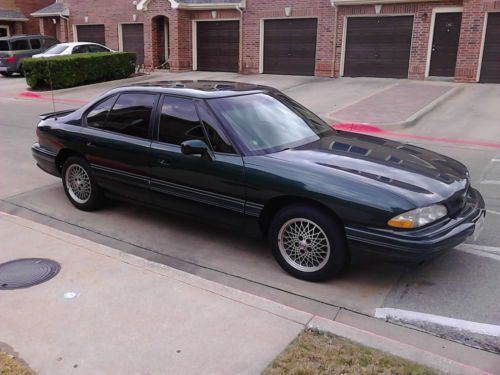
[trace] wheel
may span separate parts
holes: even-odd
[[[298,278],[310,281],[320,281],[337,275],[345,266],[348,258],[346,239],[340,223],[330,214],[325,210],[310,205],[299,204],[288,206],[279,211],[272,220],[269,230],[269,237],[274,257],[285,271]]]
[[[66,195],[72,204],[78,209],[86,211],[91,211],[98,208],[102,200],[102,192],[98,185],[95,182],[89,165],[83,158],[72,156],[67,159],[63,164],[62,177],[63,185]]]
[[[1,75],[5,77],[9,77],[12,76],[13,73],[11,72],[0,72]]]

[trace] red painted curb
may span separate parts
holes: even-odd
[[[89,103],[88,101],[77,99],[66,98],[62,98],[54,97],[53,99],[49,96],[43,96],[37,93],[28,91],[24,91],[24,92],[13,94],[0,93],[0,97],[6,97],[15,99],[32,100],[38,100],[51,102],[53,100],[56,102],[62,103],[77,104],[81,105]]]
[[[332,127],[338,130],[368,134],[375,134],[378,136],[387,136],[399,138],[403,138],[447,143],[477,146],[483,147],[496,148],[500,149],[500,144],[488,142],[457,139],[436,137],[403,133],[399,133],[385,130],[379,127],[367,124],[347,123],[341,124],[332,124]]]

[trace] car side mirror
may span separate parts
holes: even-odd
[[[209,156],[210,152],[209,153],[209,148],[207,144],[203,141],[194,139],[196,140],[188,140],[181,143],[181,152],[186,155],[194,155]]]

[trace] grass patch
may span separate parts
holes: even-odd
[[[326,374],[330,375],[343,374],[368,374],[435,375],[440,373],[419,365],[384,353],[380,351],[367,348],[354,343],[348,340],[324,333],[310,330],[306,330],[299,335],[271,364],[262,374],[267,375],[280,375],[284,374],[295,375],[315,375]]]
[[[0,353],[0,375],[35,375],[35,372],[29,369],[24,366],[11,355],[1,352]]]

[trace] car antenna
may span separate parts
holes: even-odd
[[[54,100],[53,85],[51,75],[50,61],[47,61],[47,65],[49,80],[51,94],[51,98],[53,107],[53,111],[54,113],[56,112],[55,99]],[[57,117],[54,118],[57,119]]]

